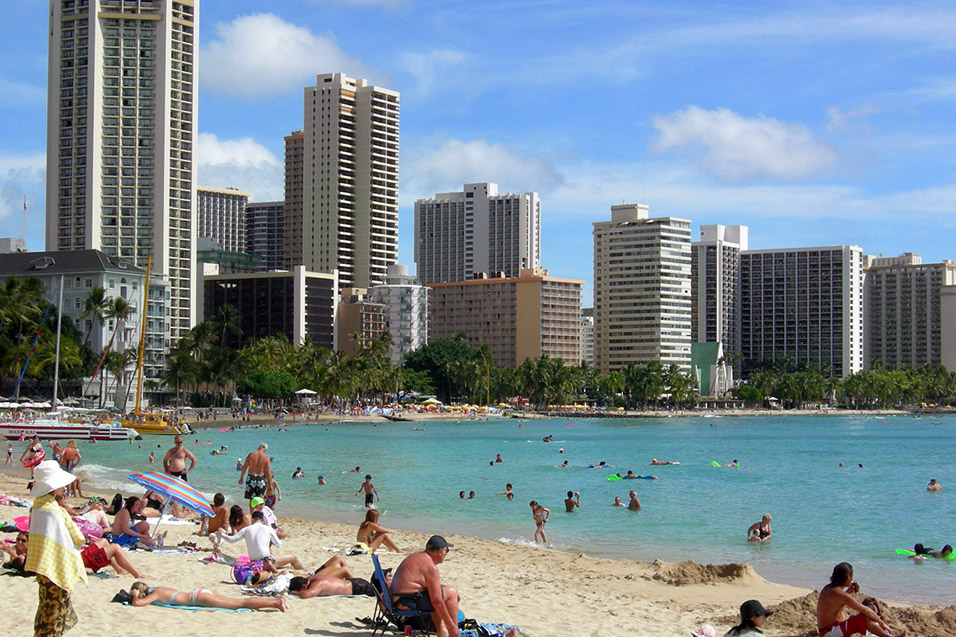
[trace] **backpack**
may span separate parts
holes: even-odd
[[[114,516],[123,508],[124,500],[122,494],[118,493],[113,496],[110,506],[105,512],[109,515]]]

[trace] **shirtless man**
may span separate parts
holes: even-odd
[[[580,494],[568,490],[566,500],[564,501],[566,506],[566,512],[574,512],[575,508],[580,506]]]
[[[75,440],[71,440],[67,443],[67,447],[62,449],[59,454],[59,463],[61,468],[71,474],[74,474],[76,467],[83,458],[77,448]],[[66,487],[65,492],[68,497],[82,497],[82,492],[77,481],[72,485]]]
[[[364,595],[375,598],[376,593],[373,585],[369,582],[360,578],[342,578],[329,575],[324,575],[316,573],[307,577],[297,576],[292,578],[289,585],[289,593],[304,599],[317,597],[347,595]]]
[[[197,461],[193,453],[183,446],[183,441],[181,435],[176,435],[174,439],[174,446],[166,452],[163,461],[163,468],[165,473],[179,478],[188,482],[187,473],[193,470]],[[187,458],[190,462],[190,466],[186,468],[186,462]]]
[[[203,516],[200,529],[197,535],[204,536],[217,532],[220,528],[224,528],[227,526],[229,511],[224,505],[225,499],[223,493],[216,493],[214,497],[212,509],[214,513],[214,517]]]
[[[926,488],[927,491],[942,491],[942,486],[938,483],[936,479],[931,479]]]
[[[257,451],[248,454],[241,468],[238,484],[242,485],[244,476],[248,473],[246,484],[245,497],[248,501],[255,497],[261,497],[265,495],[268,485],[272,478],[270,458],[264,453],[268,448],[268,443],[262,442],[258,445]]]
[[[366,508],[370,508],[373,506],[374,498],[378,497],[380,501],[380,497],[371,481],[371,475],[366,475],[364,481],[356,492],[355,496],[364,491],[365,495],[365,504]]]
[[[542,543],[547,543],[547,539],[544,528],[550,516],[550,510],[538,504],[536,501],[532,500],[530,503],[531,510],[532,508],[533,519],[536,525],[534,536],[535,543],[539,541],[539,536]]]
[[[637,496],[636,491],[632,490],[629,493],[629,498],[628,509],[634,511],[640,511],[642,507],[640,502]]]
[[[424,551],[412,554],[405,558],[394,573],[390,588],[393,604],[400,608],[428,611],[438,637],[457,637],[459,633],[457,623],[459,599],[458,593],[454,588],[440,584],[440,576],[437,566],[443,562],[451,546],[443,537],[435,535],[428,540]]]
[[[818,633],[820,637],[845,637],[856,633],[863,634],[869,632],[880,637],[893,637],[890,629],[873,609],[866,607],[851,594],[859,591],[859,585],[853,581],[853,567],[849,563],[841,562],[834,567],[829,583],[821,589],[817,606],[817,615]],[[841,619],[843,606],[849,607],[859,613],[847,619]]]

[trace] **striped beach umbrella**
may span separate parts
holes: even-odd
[[[206,497],[182,479],[162,473],[154,472],[132,474],[127,477],[149,490],[186,507],[198,513],[212,517],[214,513]]]

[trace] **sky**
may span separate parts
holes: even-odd
[[[953,241],[956,224],[956,5],[950,2],[750,2],[499,0],[201,0],[200,11],[198,185],[246,189],[256,202],[283,198],[283,136],[302,127],[303,90],[321,73],[340,71],[401,93],[399,262],[413,267],[413,201],[474,182],[497,181],[501,192],[538,191],[542,204],[542,266],[555,276],[585,280],[583,305],[591,305],[592,222],[609,220],[611,204],[648,203],[651,215],[690,218],[696,241],[700,224],[748,225],[751,249],[853,244],[870,254],[920,253],[926,263],[956,258]],[[26,236],[29,250],[43,250],[47,60],[47,1],[2,0],[0,12],[0,236]]]

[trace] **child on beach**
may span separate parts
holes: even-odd
[[[376,497],[380,500],[380,497],[371,481],[371,475],[366,475],[365,480],[356,492],[355,495],[357,496],[364,491],[365,495],[365,504],[366,508],[371,508]]]

